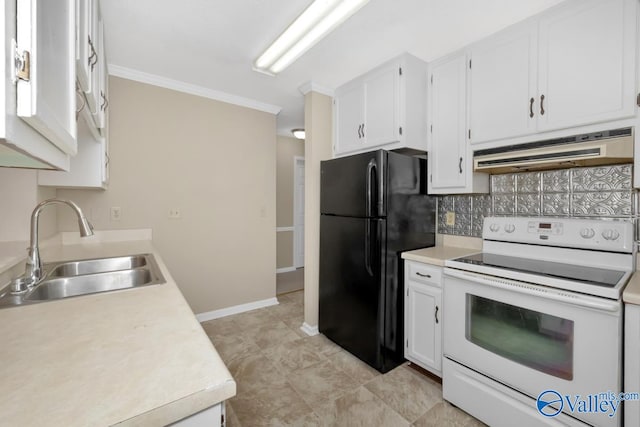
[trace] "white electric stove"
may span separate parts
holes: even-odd
[[[483,234],[483,252],[445,262],[444,287],[444,334],[443,393],[445,398],[490,425],[573,425],[620,426],[623,411],[612,413],[579,411],[563,398],[540,409],[542,392],[553,390],[560,396],[588,396],[597,393],[622,391],[622,331],[623,309],[621,294],[634,269],[634,245],[633,226],[630,221],[512,217],[491,217],[485,219]]]

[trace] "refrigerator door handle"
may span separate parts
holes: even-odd
[[[374,276],[374,273],[372,265],[372,254],[375,252],[372,249],[372,245],[377,245],[377,237],[378,233],[377,229],[378,225],[376,220],[371,219],[367,218],[365,222],[366,223],[365,238],[365,267],[368,274],[372,277]],[[372,233],[372,226],[376,227],[375,233]],[[375,234],[374,238],[372,240],[372,234]]]
[[[379,179],[377,182],[378,189],[377,206],[377,211],[375,216],[386,216],[385,207],[385,170],[388,166],[388,163],[386,163],[384,158],[382,158],[381,163],[382,167],[379,168]]]
[[[366,216],[377,216],[373,211],[373,180],[372,175],[377,171],[377,165],[375,159],[371,159],[367,164],[366,179]]]

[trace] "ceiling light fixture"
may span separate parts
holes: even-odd
[[[283,70],[334,29],[366,4],[370,0],[314,0],[310,6],[260,55],[254,64],[254,70],[275,75]]]
[[[305,138],[305,130],[303,129],[297,128],[299,129],[292,129],[292,134],[293,134],[295,138],[302,140],[306,139]]]

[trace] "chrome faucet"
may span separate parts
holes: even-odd
[[[26,263],[26,267],[25,274],[12,283],[12,292],[22,292],[32,287],[40,281],[42,277],[42,262],[40,257],[38,241],[39,223],[39,216],[41,211],[47,206],[53,204],[62,204],[71,207],[77,215],[80,234],[83,238],[93,235],[93,228],[82,212],[78,205],[71,201],[62,199],[48,199],[38,204],[33,211],[31,216],[30,235],[30,245],[28,249],[28,257]]]

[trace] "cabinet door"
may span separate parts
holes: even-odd
[[[98,0],[89,0],[91,13],[90,20],[90,30],[91,60],[89,64],[90,81],[89,90],[85,92],[86,100],[86,107],[95,121],[100,105],[100,80],[99,59],[101,54],[100,49],[100,10]]]
[[[544,102],[539,109],[538,127],[540,131],[564,128],[633,116],[635,112],[635,103],[636,25],[636,0],[590,0],[580,2],[541,19],[539,45],[539,99],[544,96]]]
[[[427,369],[441,370],[442,352],[441,321],[442,317],[441,302],[441,290],[427,285],[421,285],[411,281],[407,281],[408,294],[407,299],[407,352],[406,357]]]
[[[17,44],[19,52],[30,51],[30,76],[19,79],[17,83],[17,115],[23,119],[44,136],[63,152],[72,155],[77,152],[75,106],[75,0],[67,0],[54,2],[43,0],[17,0]]]
[[[79,87],[84,92],[89,92],[91,89],[90,65],[94,58],[91,43],[91,10],[92,0],[76,0],[76,74]]]
[[[98,86],[96,92],[98,99],[98,104],[96,113],[94,115],[94,121],[96,126],[102,135],[106,124],[106,116],[105,112],[108,105],[107,94],[107,82],[108,78],[107,71],[106,57],[104,45],[104,31],[102,18],[101,20],[100,18],[98,26],[98,51],[97,55],[98,57],[96,66],[97,70],[98,80],[97,78]]]
[[[535,24],[527,24],[485,41],[472,49],[470,63],[470,126],[471,144],[526,135],[535,132],[536,117],[531,115],[531,99],[536,97],[536,74],[537,32]]]
[[[400,137],[399,133],[400,93],[399,89],[400,67],[395,64],[377,71],[368,77],[364,83],[364,113],[365,117],[363,130],[366,146],[371,147],[398,141]]]
[[[364,121],[363,115],[364,107],[364,86],[360,84],[350,87],[336,95],[334,102],[336,126],[336,145],[335,149],[337,153],[345,153],[363,148],[364,140],[362,133],[362,129]]]
[[[466,185],[467,174],[471,172],[467,156],[466,119],[466,77],[467,63],[466,56],[462,54],[433,68],[430,77],[430,96],[431,104],[429,109],[431,142],[429,158],[431,176],[429,186],[433,189],[449,190],[454,189],[463,189]]]

